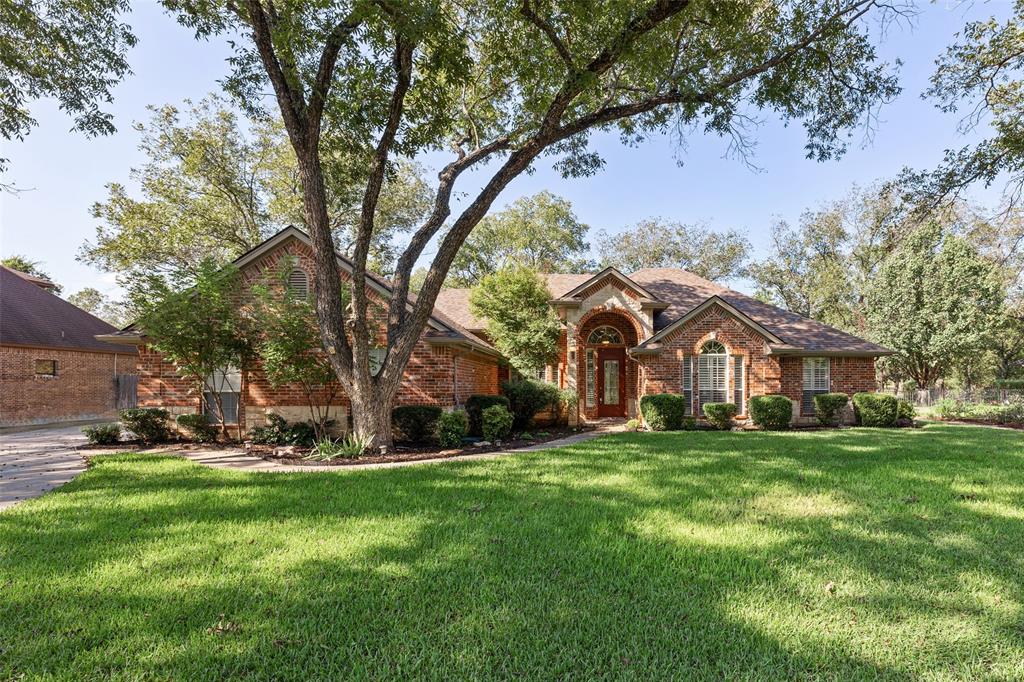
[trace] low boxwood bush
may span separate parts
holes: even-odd
[[[916,408],[909,400],[903,399],[898,399],[897,408],[897,414],[898,420],[906,420],[913,421],[916,415]]]
[[[142,441],[148,443],[155,443],[170,440],[170,431],[168,427],[169,412],[165,409],[153,408],[133,408],[120,411],[119,418],[124,428],[132,432]]]
[[[499,405],[510,411],[510,402],[507,397],[499,395],[472,395],[466,400],[465,409],[468,420],[469,434],[475,436],[482,436],[482,414],[485,409],[492,406]]]
[[[815,415],[819,424],[828,426],[837,424],[839,419],[840,411],[846,406],[849,401],[849,396],[844,393],[825,393],[814,396]]]
[[[436,428],[436,436],[440,445],[445,448],[451,448],[460,447],[468,431],[468,422],[467,413],[462,410],[457,410],[450,412],[445,412],[441,414],[437,421]]]
[[[515,417],[504,407],[500,405],[494,405],[483,410],[482,421],[483,438],[487,441],[496,442],[506,439],[511,431]]]
[[[547,408],[558,409],[560,398],[560,390],[553,384],[533,380],[508,381],[502,384],[502,393],[508,398],[510,410],[514,417],[513,428],[519,430],[530,428],[535,414]]]
[[[82,432],[86,437],[90,444],[99,445],[106,445],[115,444],[119,442],[122,430],[120,425],[116,423],[107,423],[83,427]]]
[[[764,395],[752,397],[748,402],[750,418],[754,424],[765,430],[781,430],[789,427],[792,417],[792,401],[784,395]]]
[[[426,442],[435,436],[437,428],[437,422],[443,411],[441,407],[425,405],[408,405],[396,407],[392,410],[392,423],[398,432],[401,440],[416,443]]]
[[[179,427],[186,431],[193,441],[200,443],[204,443],[214,441],[217,435],[217,426],[209,422],[207,416],[203,414],[184,414],[179,416],[175,419]]]
[[[857,422],[863,426],[876,427],[893,427],[897,421],[899,408],[897,399],[894,395],[862,392],[853,395],[853,401]]]
[[[647,426],[653,431],[670,431],[682,429],[685,412],[685,399],[684,395],[662,393],[664,394],[652,394],[643,396],[640,401],[640,411]]]
[[[285,445],[312,446],[316,440],[316,434],[312,423],[308,421],[289,423],[281,416],[274,413],[267,414],[268,424],[254,427],[249,431],[249,436],[253,443],[267,445]],[[334,424],[334,420],[328,420],[324,426],[329,427]]]
[[[736,415],[737,411],[736,405],[732,403],[704,403],[703,408],[704,414],[709,424],[720,430],[724,430],[730,428],[732,424],[732,418]]]

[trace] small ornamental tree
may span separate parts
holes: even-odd
[[[333,369],[322,348],[314,310],[308,298],[295,293],[287,284],[287,276],[291,263],[284,263],[271,285],[259,284],[253,287],[254,302],[254,317],[261,335],[255,345],[255,353],[261,361],[268,382],[276,389],[289,384],[297,385],[304,395],[317,441],[326,437],[330,411],[338,395],[338,386]]]
[[[561,326],[549,303],[551,296],[543,281],[536,272],[525,267],[513,266],[484,277],[470,294],[470,305],[474,315],[486,320],[488,334],[497,348],[517,370],[527,375],[544,366],[556,355]]]
[[[138,313],[136,324],[144,335],[147,344],[175,366],[179,375],[192,381],[215,400],[222,435],[228,436],[220,389],[215,377],[242,367],[251,356],[247,325],[239,307],[240,279],[237,269],[232,266],[222,267],[208,260],[199,266],[193,279],[178,274],[169,281],[154,275],[142,281],[131,295],[133,307]]]

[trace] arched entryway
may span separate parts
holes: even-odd
[[[578,329],[577,345],[580,349],[579,378],[578,382],[581,413],[587,419],[632,416],[636,409],[637,364],[627,356],[626,350],[637,345],[637,330],[635,322],[625,313],[614,311],[596,311],[593,315],[583,320]]]

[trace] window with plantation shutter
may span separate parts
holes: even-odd
[[[688,416],[692,415],[693,408],[692,404],[693,400],[692,381],[692,356],[684,356],[682,360],[682,392],[685,399],[684,414]]]
[[[701,354],[698,358],[698,397],[701,406],[710,402],[720,403],[728,401],[727,376],[727,364],[728,358],[724,345],[716,341],[709,341],[703,346]]]
[[[745,399],[745,390],[744,360],[743,356],[733,356],[734,366],[734,402],[737,408],[737,414],[746,414],[744,403]]]
[[[804,358],[803,367],[803,387],[801,405],[801,414],[806,415],[815,415],[814,395],[828,393],[830,389],[830,367],[828,358]]]
[[[296,298],[305,299],[309,298],[309,281],[306,272],[301,269],[298,268],[291,270],[287,278],[287,287],[290,294]]]

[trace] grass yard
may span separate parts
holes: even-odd
[[[71,485],[0,515],[0,678],[318,679],[359,678],[819,678],[1024,679],[1024,433],[983,428],[931,425],[918,430],[854,430],[789,433],[621,434],[562,450],[499,459],[373,471],[302,474],[250,474],[207,469],[179,458],[131,455],[104,458]]]

